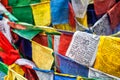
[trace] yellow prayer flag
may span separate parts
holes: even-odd
[[[87,28],[88,27],[87,18],[87,14],[85,14],[84,18],[77,18],[77,19],[79,22],[81,24],[85,27]]]
[[[11,66],[10,64],[8,71],[8,76],[7,74],[4,78],[4,80],[17,80],[15,79],[20,80],[27,80],[27,79],[23,77],[24,73],[24,72],[20,66],[16,64],[12,64]]]
[[[105,37],[106,36],[101,36],[100,38],[100,42],[99,42],[97,54],[96,61],[95,60],[94,68],[98,69],[99,70],[109,74],[112,75],[119,77],[120,77],[120,38],[107,36]]]
[[[70,31],[76,31],[74,30],[73,30],[71,26],[68,24],[61,24],[57,25],[54,25],[54,28],[63,30]]]
[[[47,47],[41,45],[33,41],[32,42],[32,58],[36,65],[41,69],[50,70],[52,66],[54,59],[52,55],[53,51],[53,50]]]
[[[31,5],[34,19],[35,23],[35,25],[40,26],[46,26],[50,25],[51,20],[50,9],[50,1],[45,2],[47,1],[36,4],[33,4]]]

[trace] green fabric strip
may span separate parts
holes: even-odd
[[[44,31],[38,28],[30,28],[32,29],[20,30],[14,29],[13,32],[26,39],[31,40],[32,40],[32,38],[36,36],[38,33],[42,32]]]

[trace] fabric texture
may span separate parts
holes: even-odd
[[[40,0],[23,0],[25,1],[21,0],[8,0],[10,6],[27,6],[27,5],[40,2]]]
[[[70,25],[71,24],[57,24],[59,25],[54,25],[54,28],[61,30],[72,31],[76,31],[73,29],[72,28]]]
[[[3,50],[4,51],[0,51],[0,56],[5,64],[9,65],[14,63],[14,61],[20,58],[20,56],[18,50],[15,50],[7,39],[2,33],[1,31],[0,34],[0,46]]]
[[[48,44],[47,35],[37,34],[32,40],[44,46],[48,47]]]
[[[58,57],[57,58],[56,60],[59,60],[55,62],[58,62],[59,64],[59,69],[61,73],[68,74],[76,76],[79,75],[84,77],[88,77],[88,68],[80,64],[79,64],[72,60],[66,57],[56,53],[54,54]]]
[[[48,41],[48,47],[52,49],[53,49],[54,45],[54,36],[52,35],[47,34],[49,35],[47,35]]]
[[[0,11],[6,15],[11,21],[18,21],[18,19],[13,16],[4,6],[0,3]]]
[[[0,80],[4,80],[4,78],[6,75],[6,74],[0,71]]]
[[[75,17],[76,25],[76,31],[81,31],[85,32],[92,33],[90,30],[81,24],[79,22]]]
[[[68,9],[69,11],[68,7],[69,9],[68,4],[69,0],[51,0],[50,4],[51,2],[50,6],[51,4],[51,14],[52,24],[54,25],[59,24],[63,24],[68,23],[68,19],[69,13]]]
[[[0,31],[2,31],[2,32],[9,41],[11,44],[12,40],[12,37],[10,31],[10,27],[7,23],[9,20],[7,18],[3,18],[0,22]]]
[[[26,23],[34,24],[33,17],[32,10],[30,6],[16,6],[18,7],[14,6],[16,7],[12,7],[12,14],[21,22],[28,22]],[[21,2],[23,2],[22,0]],[[21,11],[22,11],[22,12],[21,13]]]
[[[38,68],[33,68],[35,71],[39,79],[40,80],[54,80],[53,78],[53,74],[54,75],[52,71],[42,70],[41,70]]]
[[[68,34],[62,33],[64,34],[61,34],[59,43],[58,48],[58,52],[63,55],[65,56],[67,50],[69,46],[72,39],[73,34]],[[63,46],[64,46],[64,47],[63,48]]]
[[[16,80],[14,79],[21,80],[28,80],[23,77],[24,73],[22,69],[19,65],[13,64],[11,65],[10,65],[8,69],[9,71],[8,70],[8,75],[5,76],[5,80]]]
[[[112,29],[114,30],[120,23],[120,14],[119,16],[120,12],[120,2],[116,3],[108,12],[108,14],[110,18],[110,24]]]
[[[81,24],[85,27],[87,28],[88,27],[87,18],[87,14],[84,14],[86,15],[82,18],[76,18],[80,24]]]
[[[75,14],[71,3],[69,1],[69,23],[74,31],[76,24],[75,25],[75,20],[74,17],[75,19]]]
[[[12,28],[15,29],[20,29],[21,30],[26,29],[26,27],[22,25],[18,24],[14,22],[10,22],[10,20],[7,24]]]
[[[87,17],[88,27],[89,27],[93,26],[98,19],[97,15],[95,14],[94,5],[95,4],[89,4],[87,10]]]
[[[0,63],[0,72],[2,72],[7,75],[8,70],[8,66],[1,62]]]
[[[36,73],[33,69],[25,67],[23,68],[27,69],[25,71],[25,78],[27,78],[27,80],[39,80],[39,79]]]
[[[117,80],[119,79],[115,77],[102,72],[97,70],[93,68],[89,68],[89,76],[87,77],[92,78],[97,78],[101,80]]]
[[[37,66],[38,67],[41,69],[50,70],[52,66],[54,59],[52,55],[53,51],[53,50],[47,47],[41,45],[33,41],[32,42],[32,58],[35,63]]]
[[[54,52],[58,52],[58,48],[60,40],[60,35],[54,35]]]
[[[45,26],[34,26],[34,28],[38,28],[42,30],[47,34],[52,34],[50,35],[55,34],[53,35],[57,34],[57,35],[61,33],[59,32],[54,28]]]
[[[96,14],[96,15],[100,15],[105,14],[108,10],[112,8],[116,2],[116,0],[109,0],[111,1],[105,0],[94,0],[94,6]]]
[[[40,26],[49,26],[51,22],[50,9],[50,2],[49,1],[47,2],[43,2],[36,4],[31,5],[34,19],[35,23],[35,25]]]
[[[120,23],[112,32],[112,34],[114,34],[120,31]]]
[[[25,66],[25,65],[33,67],[36,67],[36,65],[31,61],[27,59],[21,58],[22,59],[17,59],[15,62],[15,64],[17,64],[21,66]]]
[[[89,0],[71,0],[72,4],[75,14],[75,16],[79,18],[83,18],[85,16],[87,9],[88,3],[89,5]]]
[[[68,75],[64,74],[60,75],[62,74],[55,74],[54,79],[55,80],[76,80],[76,77],[72,77]]]
[[[24,58],[26,58],[32,60],[32,46],[30,41],[24,38],[22,38],[20,37],[21,42],[20,43],[19,49],[22,54],[23,54]],[[19,43],[19,42],[18,41],[18,43]]]
[[[39,33],[44,31],[38,28],[32,28],[30,29],[20,30],[14,29],[13,32],[26,39],[30,40],[38,34]]]
[[[94,66],[94,68],[104,72],[111,75],[118,77],[120,77],[120,74],[119,65],[120,67],[119,63],[120,59],[119,58],[120,53],[119,55],[120,48],[119,50],[120,44],[119,46],[120,40],[120,38],[108,36],[101,36],[100,38],[100,42],[99,42],[97,54],[96,59]]]
[[[93,65],[96,55],[97,47],[99,40],[99,36],[87,33],[86,32],[76,31],[73,36],[71,43],[66,53],[66,57],[67,56],[79,63],[83,65],[88,66],[88,67]]]
[[[97,35],[108,35],[112,34],[112,29],[111,31],[109,19],[107,14],[105,14],[105,16],[104,14],[102,18],[101,18],[89,29],[93,30],[91,31]]]

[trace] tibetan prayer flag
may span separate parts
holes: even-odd
[[[56,53],[55,54],[57,57],[56,61],[57,59],[56,63],[57,61],[59,65],[59,67],[58,67],[61,73],[68,74],[76,76],[79,75],[79,76],[88,77],[88,68],[87,67],[77,63],[69,58]]]
[[[32,28],[30,29],[20,30],[14,29],[13,32],[26,39],[30,40],[38,34],[39,33],[44,31],[38,28]]]
[[[49,26],[51,22],[50,8],[50,2],[49,1],[47,2],[42,2],[37,4],[33,4],[31,5],[34,19],[35,23],[35,25],[40,26]]]
[[[37,66],[38,67],[41,69],[50,70],[52,66],[54,59],[52,55],[53,51],[53,50],[47,47],[41,45],[33,41],[32,42],[32,58],[35,63]]]
[[[50,3],[51,7],[51,12],[52,24],[54,25],[59,24],[63,24],[68,23],[69,9],[68,4],[69,0],[51,0],[51,5]]]
[[[40,80],[55,80],[53,78],[54,76],[53,71],[46,70],[42,70],[38,68],[34,67],[33,70],[35,70],[36,73],[39,79]]]
[[[120,2],[116,3],[108,12],[108,16],[109,14],[111,28],[114,30],[120,23]]]
[[[107,0],[94,0],[94,6],[96,14],[97,15],[102,15],[106,13],[109,9],[113,7],[116,2],[116,0],[109,0],[111,1]]]
[[[118,80],[118,78],[105,73],[100,71],[93,68],[89,68],[89,76],[87,77],[92,78],[96,78],[100,80]]]
[[[103,15],[90,29],[93,30],[91,31],[97,35],[108,35],[112,34],[112,29],[111,31],[109,19],[107,14]]]
[[[96,51],[99,40],[99,36],[93,34],[85,33],[87,32],[76,31],[73,36],[71,43],[66,53],[66,57],[67,56],[74,60],[80,64],[84,65],[89,67],[92,66],[95,60],[96,56]]]
[[[120,57],[120,38],[108,36],[101,36],[100,38],[100,42],[99,42],[97,54],[95,63],[94,64],[94,68],[104,72],[111,75],[118,77],[120,77],[120,68],[119,70],[120,65],[119,64],[120,60],[119,55]]]
[[[44,46],[48,47],[48,42],[47,35],[39,34],[37,34],[32,40]]]
[[[86,13],[88,4],[89,4],[89,0],[71,0],[72,4],[75,14],[76,17],[80,18],[84,18],[84,17]]]
[[[32,4],[40,2],[40,0],[8,0],[10,6],[29,6],[27,5]]]
[[[32,10],[30,6],[20,6],[16,7],[17,6],[13,7],[12,8],[12,14],[21,22],[28,22],[26,23],[34,24],[33,17]],[[23,2],[22,0],[21,2]]]
[[[58,51],[60,54],[65,56],[67,50],[69,46],[72,39],[73,34],[68,34],[62,33],[64,34],[61,34],[59,43],[58,47]]]

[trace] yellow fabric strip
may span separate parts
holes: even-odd
[[[35,23],[35,25],[40,26],[49,26],[51,21],[50,10],[50,2],[49,1],[45,2],[47,1],[36,4],[33,4],[31,5],[34,19]]]
[[[32,58],[36,65],[41,69],[50,70],[52,66],[54,59],[53,55],[52,57],[53,50],[47,47],[41,45],[33,41],[32,42]]]
[[[100,42],[99,42],[97,54],[96,61],[95,60],[94,68],[95,68],[99,70],[114,76],[120,77],[120,63],[119,65],[120,61],[120,38],[113,37],[107,36],[101,36],[100,38]]]
[[[20,66],[16,64],[13,64],[9,66],[8,75],[7,74],[4,78],[4,80],[17,80],[15,79],[20,80],[27,80],[27,79],[23,77],[24,73],[24,72]]]

